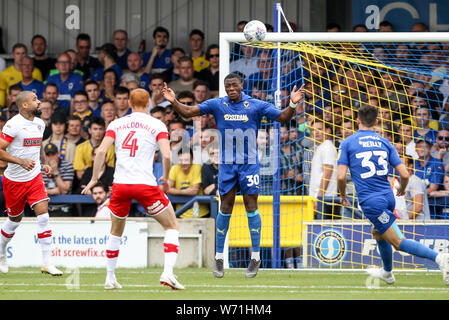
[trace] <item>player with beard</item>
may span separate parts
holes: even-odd
[[[16,102],[20,113],[7,121],[0,135],[0,160],[9,163],[3,175],[3,184],[5,203],[8,218],[1,227],[0,242],[0,270],[3,274],[8,272],[8,267],[6,255],[6,249],[22,219],[26,200],[37,216],[37,236],[42,249],[43,264],[41,271],[58,277],[63,273],[55,267],[51,261],[52,230],[49,224],[48,203],[49,198],[46,192],[41,170],[41,163],[43,163],[44,155],[41,147],[45,124],[39,117],[41,113],[39,109],[40,102],[35,94],[30,91],[23,91],[17,97]],[[51,168],[47,165],[42,166],[46,175],[51,175]]]

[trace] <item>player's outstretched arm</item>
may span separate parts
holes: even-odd
[[[167,84],[164,81],[164,85],[162,91],[164,98],[172,104],[176,112],[182,116],[182,117],[189,118],[201,115],[201,113],[199,107],[195,105],[196,106],[188,106],[181,103],[176,99],[176,95],[172,89],[168,88]]]
[[[340,196],[340,201],[343,206],[349,206],[349,202],[346,197],[346,176],[348,168],[346,165],[338,165],[337,172],[337,183],[338,189]]]
[[[101,168],[104,163],[106,158],[107,152],[114,142],[114,138],[107,136],[105,136],[102,141],[100,145],[96,151],[96,155],[93,163],[93,171],[92,176],[90,181],[82,191],[81,193],[84,194],[88,194],[89,190],[97,183],[99,178],[99,174],[101,170]]]
[[[281,123],[285,123],[289,122],[291,118],[295,115],[296,111],[296,108],[298,103],[302,103],[304,95],[304,83],[298,90],[296,86],[296,84],[290,94],[290,102],[289,107],[284,109],[276,120],[277,121]]]

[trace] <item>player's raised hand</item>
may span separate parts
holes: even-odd
[[[163,95],[165,99],[166,100],[173,104],[175,102],[176,98],[176,96],[173,90],[169,88],[168,87],[166,82],[164,82],[164,84],[161,92],[162,92]]]
[[[33,169],[35,165],[35,161],[31,159],[22,159],[20,166],[26,170],[29,171]]]
[[[290,98],[293,103],[295,103],[295,104],[303,101],[303,98],[305,93],[304,86],[306,85],[302,84],[302,86],[297,90],[296,84],[294,87],[290,95]]]

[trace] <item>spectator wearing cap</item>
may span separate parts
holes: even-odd
[[[54,195],[63,195],[71,193],[72,184],[74,177],[74,171],[73,166],[69,161],[61,159],[60,154],[56,145],[52,143],[47,143],[44,148],[45,156],[45,163],[51,167],[52,171],[50,177],[42,173],[47,194],[51,196]],[[71,206],[65,204],[61,205],[49,204],[49,214],[52,216],[60,216],[64,217],[71,216]]]
[[[442,186],[445,173],[444,168],[442,161],[438,159],[431,156],[431,149],[433,145],[432,140],[428,138],[424,137],[416,140],[416,151],[419,158],[415,160],[414,166],[415,174],[418,178],[422,179],[426,183],[427,193],[433,192],[439,190],[440,186]]]
[[[69,140],[65,135],[65,131],[67,126],[66,118],[58,113],[54,113],[51,117],[51,130],[52,132],[48,139],[44,140],[43,144],[45,149],[46,144],[52,144],[57,146],[60,158],[60,159],[65,160],[73,164],[75,158],[75,154],[76,146],[74,142]]]
[[[56,68],[60,71],[56,74],[49,76],[46,82],[48,84],[53,83],[57,86],[59,94],[57,101],[57,103],[68,111],[70,110],[70,103],[73,97],[74,93],[78,91],[83,89],[83,80],[82,76],[76,73],[72,72],[70,68],[71,62],[71,57],[66,53],[61,53],[58,57],[56,64]]]
[[[103,73],[107,70],[111,69],[115,71],[119,80],[122,74],[122,70],[116,62],[117,54],[117,48],[111,43],[106,43],[99,49],[98,59],[102,66],[98,68],[91,74],[90,79],[99,82],[103,80]]]

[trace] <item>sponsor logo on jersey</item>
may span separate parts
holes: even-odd
[[[42,138],[25,138],[23,144],[24,147],[29,147],[40,146],[42,141]]]
[[[225,114],[224,116],[224,120],[227,121],[237,121],[246,122],[250,120],[246,114]]]

